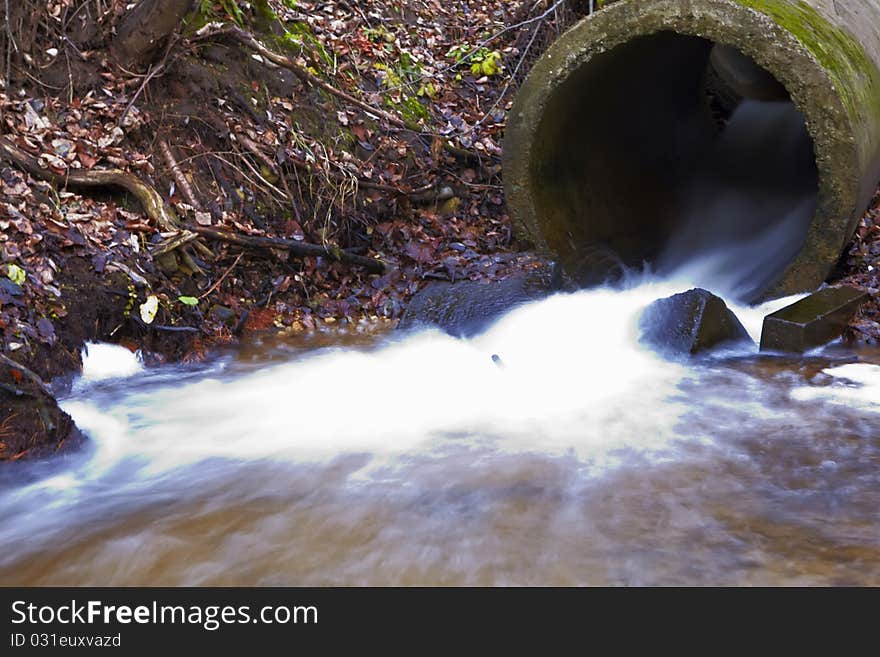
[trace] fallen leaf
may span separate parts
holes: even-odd
[[[144,323],[148,324],[152,324],[158,311],[159,303],[159,299],[154,295],[150,295],[144,303],[140,305],[139,309],[140,311],[140,316]]]
[[[26,279],[26,273],[22,268],[14,264],[9,264],[7,267],[7,278],[19,286],[23,285]]]

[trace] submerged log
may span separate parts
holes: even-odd
[[[681,229],[690,195],[687,187],[722,128],[706,100],[708,74],[714,62],[738,95],[758,101],[789,99],[801,114],[813,148],[804,149],[813,168],[808,213],[797,231],[776,237],[783,252],[781,269],[764,285],[761,296],[776,296],[812,290],[826,279],[869,203],[880,173],[880,0],[833,2],[826,0],[631,0],[614,4],[581,21],[558,40],[537,63],[520,90],[509,118],[504,151],[504,176],[511,217],[521,237],[560,260],[567,273],[575,276],[582,246],[601,242],[619,254],[629,266],[655,261]],[[738,167],[730,173],[730,186],[750,167]],[[754,168],[761,167],[761,154],[755,154]]]

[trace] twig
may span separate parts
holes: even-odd
[[[327,257],[337,261],[361,266],[373,273],[384,273],[390,265],[380,260],[354,254],[336,247],[320,245],[281,238],[254,236],[249,236],[208,227],[198,226],[193,226],[189,229],[205,237],[243,246],[270,249],[282,249],[300,257]]]
[[[143,80],[141,84],[124,110],[117,123],[121,127],[125,119],[140,95],[144,90],[151,79],[164,69],[164,62],[153,66]]]
[[[213,285],[204,293],[198,297],[200,300],[203,299],[209,295],[220,286],[237,265],[243,256],[243,253],[240,253],[232,264],[214,285]]]
[[[163,138],[158,141],[158,146],[169,168],[176,183],[187,203],[197,210],[201,210],[202,207],[191,186],[179,166],[168,144]]]
[[[474,129],[480,127],[494,111],[499,105],[506,95],[522,67],[539,33],[541,28],[534,29],[532,35],[519,60],[514,70],[509,77],[503,89],[489,109],[485,112],[483,117],[474,125]]]
[[[137,99],[149,83],[151,79],[157,75],[166,68],[168,58],[174,45],[178,42],[179,38],[175,37],[170,39],[161,60],[153,65],[143,80],[140,86],[128,104],[118,120],[118,125],[122,126],[127,115]]]

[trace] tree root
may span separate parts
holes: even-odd
[[[353,254],[338,248],[278,238],[247,236],[201,226],[185,227],[155,189],[132,174],[115,169],[86,171],[71,170],[62,175],[41,167],[37,160],[14,145],[6,137],[0,137],[0,157],[7,159],[36,178],[62,185],[87,188],[113,186],[125,189],[137,197],[147,214],[163,231],[180,233],[159,249],[159,255],[180,248],[186,265],[195,271],[201,271],[181,248],[194,240],[196,235],[249,247],[284,249],[297,256],[327,257],[334,260],[360,266],[373,273],[384,273],[387,269],[387,264],[379,260]]]
[[[221,35],[229,35],[267,60],[291,71],[305,84],[320,88],[348,103],[355,106],[400,128],[405,128],[409,127],[403,119],[383,110],[372,106],[337,88],[321,79],[295,61],[268,48],[247,31],[237,27],[232,27],[214,34]]]
[[[211,227],[197,226],[192,226],[188,229],[204,237],[242,246],[266,249],[279,249],[286,250],[296,256],[303,257],[326,257],[336,261],[360,266],[372,273],[382,274],[390,267],[384,261],[354,254],[336,247],[326,246],[280,238],[244,235]]]
[[[63,175],[40,166],[37,160],[13,144],[8,138],[0,137],[0,159],[6,159],[36,178],[62,186],[85,188],[116,187],[124,189],[136,197],[143,207],[145,212],[162,231],[177,231],[181,229],[181,222],[174,211],[154,188],[130,173],[115,169],[109,169],[86,171],[70,169]]]
[[[333,86],[293,60],[268,48],[249,32],[238,27],[230,27],[215,32],[199,34],[201,37],[226,35],[231,37],[252,50],[269,62],[292,71],[304,84],[319,88],[351,105],[359,108],[371,115],[387,121],[391,125],[403,130],[407,130],[441,140],[443,148],[454,157],[479,164],[483,160],[478,153],[457,147],[444,138],[429,132],[415,122],[408,121],[389,112],[371,105]]]

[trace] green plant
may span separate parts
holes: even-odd
[[[243,27],[245,22],[245,16],[235,0],[201,0],[199,8],[199,15],[205,22],[210,21],[215,14],[215,5],[219,5],[222,11],[241,27]]]
[[[472,75],[489,77],[500,74],[503,70],[502,55],[498,50],[491,50],[483,46],[473,49],[465,43],[452,47],[447,53],[447,57],[452,58],[456,66],[468,64]]]
[[[285,26],[285,33],[282,38],[285,44],[299,49],[300,53],[308,55],[328,66],[333,67],[334,63],[334,59],[321,42],[321,41],[314,36],[308,24],[304,23],[290,23]]]

